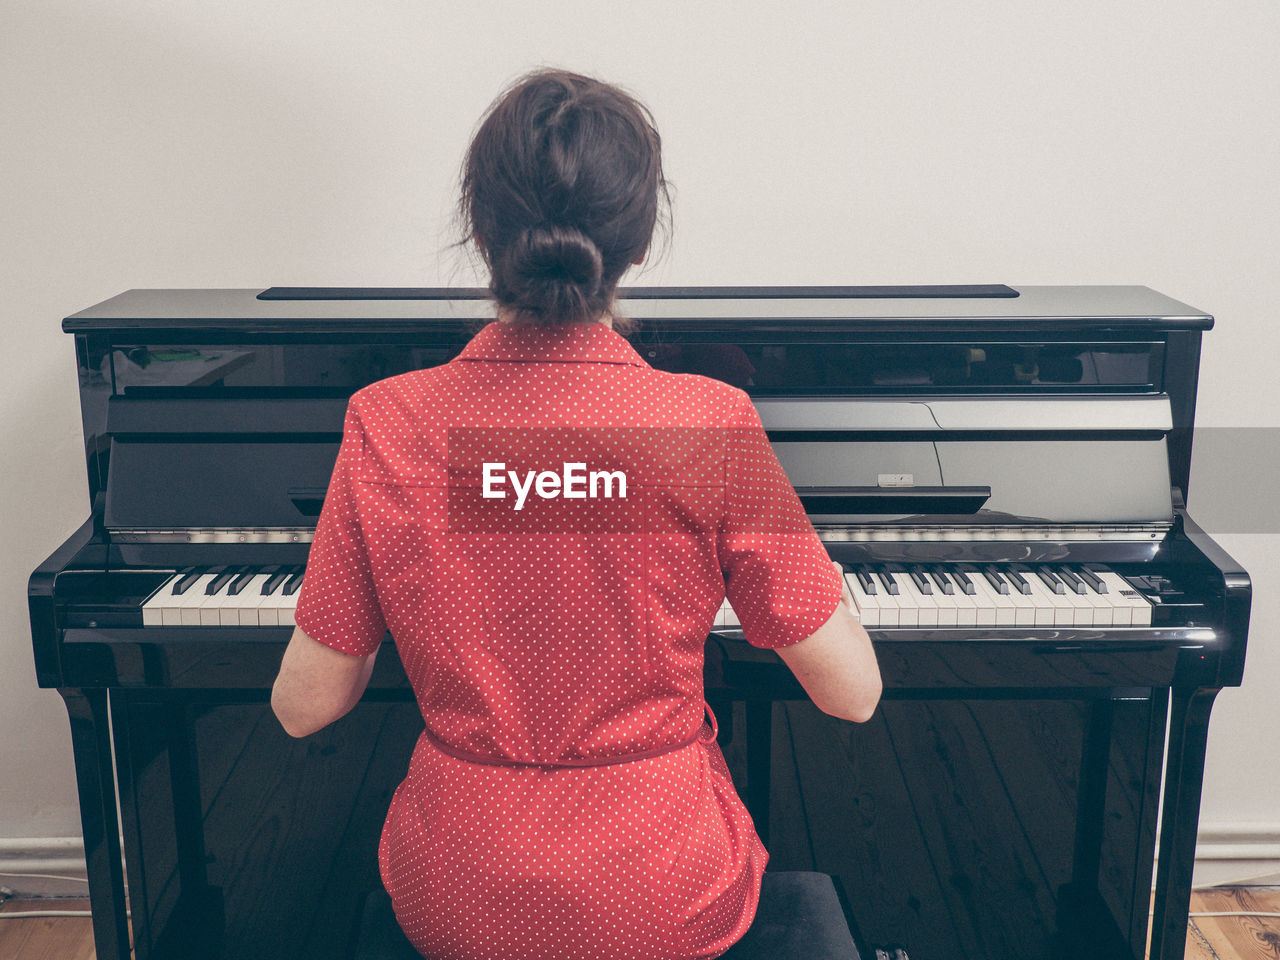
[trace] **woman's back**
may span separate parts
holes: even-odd
[[[389,627],[429,728],[443,748],[489,760],[551,763],[606,759],[688,742],[702,722],[703,645],[727,589],[752,642],[773,648],[806,638],[830,616],[838,590],[828,564],[768,447],[746,395],[715,380],[655,371],[619,336],[601,325],[541,329],[492,323],[451,364],[391,378],[361,390],[352,400],[342,464],[331,493],[349,503],[345,535],[336,516],[323,519],[297,621],[352,655],[367,655]],[[362,563],[346,563],[358,539]],[[529,473],[553,475],[537,489]]]
[[[808,636],[829,616],[836,599],[800,596],[830,583],[830,567],[819,547],[808,559],[789,552],[787,577],[761,578],[757,568],[777,568],[764,544],[782,542],[773,530],[747,543],[725,527],[733,506],[729,482],[744,463],[750,406],[740,392],[708,379],[655,372],[618,336],[601,325],[549,331],[492,324],[450,365],[377,383],[352,398],[347,449],[349,490],[336,492],[359,526],[368,568],[344,562],[338,512],[325,520],[325,549],[298,605],[298,624],[353,655],[367,652],[385,617],[423,711],[426,728],[391,807],[380,850],[384,878],[404,930],[428,957],[543,957],[572,941],[579,956],[673,958],[713,955],[730,946],[750,925],[766,857],[703,716],[703,646],[725,589],[724,563],[751,558],[742,570],[770,605],[733,590],[758,643],[787,643]],[[519,512],[510,476],[506,498],[484,498],[476,464],[537,465],[562,475],[564,462],[615,468],[627,478],[626,496],[595,499],[541,498],[532,488]],[[614,401],[612,414],[596,408],[603,396]]]

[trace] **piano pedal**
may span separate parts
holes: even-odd
[[[895,946],[891,946],[883,948],[878,947],[874,948],[874,960],[910,960],[907,951],[903,948]]]

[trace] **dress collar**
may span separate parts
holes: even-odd
[[[567,323],[544,326],[493,321],[484,326],[463,349],[456,359],[466,361],[557,362],[606,363],[645,366],[645,362],[626,340],[612,329],[597,322]]]

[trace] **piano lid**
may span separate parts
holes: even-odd
[[[750,322],[754,329],[798,330],[1003,330],[1210,329],[1214,320],[1209,314],[1142,286],[1024,286],[1015,288],[1018,295],[923,297],[808,296],[825,288],[769,288],[728,288],[729,295],[689,296],[689,288],[677,288],[680,295],[621,300],[621,311],[642,324],[684,330],[725,330]],[[131,332],[161,329],[203,331],[298,331],[300,322],[325,333],[466,329],[493,316],[491,302],[474,298],[474,288],[463,288],[456,299],[260,299],[261,289],[131,290],[65,318],[64,332]]]

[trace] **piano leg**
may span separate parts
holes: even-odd
[[[1161,757],[1164,745],[1167,691],[1156,697],[1150,688],[1124,688],[1111,691],[1108,697],[1087,702],[1079,771],[1070,882],[1059,888],[1057,907],[1057,941],[1061,957],[1126,958],[1141,957],[1147,941],[1150,897],[1151,859],[1140,852],[1133,869],[1132,912],[1116,911],[1103,894],[1104,875],[1110,871],[1104,863],[1104,849],[1125,842],[1114,834],[1115,823],[1108,817],[1118,803],[1134,802],[1138,817],[1132,825],[1139,850],[1149,850],[1154,844],[1154,820],[1158,797],[1158,785],[1143,773],[1141,792],[1130,797],[1109,795],[1115,771],[1114,747],[1130,752],[1144,752],[1132,709],[1117,719],[1117,701],[1143,701],[1151,705],[1147,730],[1145,757]],[[1149,773],[1151,778],[1159,777],[1159,762]]]
[[[1165,781],[1150,951],[1150,960],[1182,960],[1184,955],[1207,739],[1209,717],[1218,688],[1173,689],[1172,694],[1170,729]]]
[[[96,960],[127,960],[130,956],[129,933],[125,902],[125,895],[108,718],[108,690],[99,688],[59,688],[69,713],[91,904]]]
[[[1105,816],[1107,778],[1110,765],[1110,750],[1114,712],[1112,700],[1107,699],[1090,703],[1081,764],[1077,803],[1077,818],[1073,862],[1073,884],[1080,890],[1097,889]]]
[[[141,960],[213,960],[225,954],[225,913],[222,890],[209,884],[198,759],[191,704],[181,700],[153,700],[144,694],[121,690],[112,700],[116,755],[131,890],[137,893],[131,905],[136,956]],[[158,911],[150,895],[159,884],[155,877],[148,878],[146,851],[162,836],[172,839],[178,895],[171,909]],[[138,755],[151,756],[159,746],[167,773],[167,797],[160,791],[139,795]],[[159,868],[152,854],[151,871]]]

